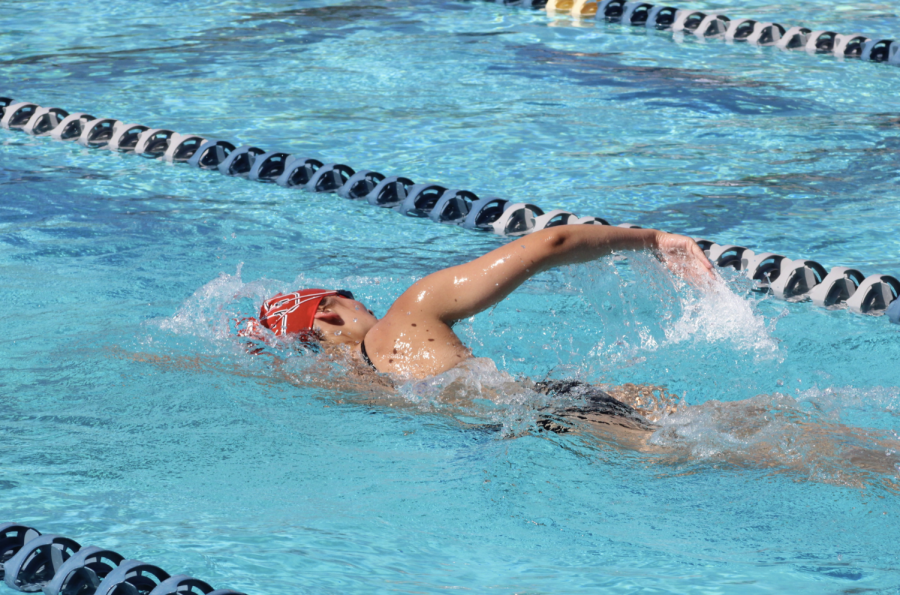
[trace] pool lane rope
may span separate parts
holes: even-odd
[[[813,30],[800,26],[790,26],[747,18],[733,19],[721,13],[689,10],[637,1],[609,0],[486,0],[486,1],[547,11],[548,15],[568,15],[577,20],[593,19],[672,33],[676,41],[682,41],[688,34],[702,40],[711,39],[723,40],[728,43],[746,43],[753,46],[802,51],[812,55],[829,55],[838,59],[853,58],[871,62],[900,66],[900,42],[888,38],[869,37],[861,33],[842,34],[829,30]]]
[[[55,534],[41,534],[37,529],[16,523],[0,523],[0,578],[12,589],[30,593],[43,591],[44,595],[245,595],[231,589],[214,589],[208,583],[184,574],[171,575],[157,566],[137,560],[129,560],[117,552],[96,546],[83,547],[73,539]]]
[[[62,108],[41,106],[0,97],[0,127],[61,141],[73,141],[91,149],[104,149],[177,163],[260,182],[275,183],[283,187],[319,193],[335,193],[341,198],[383,208],[391,208],[402,215],[429,219],[438,223],[457,225],[469,230],[492,232],[502,236],[514,237],[561,225],[581,224],[611,225],[605,218],[592,216],[580,217],[568,211],[557,209],[546,212],[534,204],[493,197],[481,198],[471,191],[434,183],[417,183],[402,175],[387,176],[377,171],[358,170],[341,163],[324,163],[314,158],[263,149],[252,145],[236,146],[230,142],[107,118],[98,118],[83,112],[70,113]],[[775,253],[754,251],[742,246],[727,244],[720,245],[702,238],[695,238],[716,266],[736,268],[754,281],[757,290],[787,301],[810,301],[818,307],[845,308],[857,314],[881,315],[887,313],[889,321],[900,324],[900,281],[893,276],[880,274],[866,276],[856,268],[836,267],[829,272],[819,263],[806,259],[792,260]],[[622,223],[618,227],[641,228],[636,224]]]

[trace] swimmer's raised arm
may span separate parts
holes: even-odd
[[[678,259],[680,265],[707,273],[712,267],[699,246],[691,238],[648,229],[632,229],[595,225],[572,225],[545,229],[516,240],[470,262],[433,273],[415,284],[396,300],[386,318],[397,312],[416,312],[417,316],[433,317],[448,325],[482,311],[501,301],[531,276],[554,267],[591,261],[607,255],[614,251],[650,249],[659,251],[669,264]]]
[[[593,225],[573,225],[539,231],[512,242],[468,263],[439,271],[420,280],[402,294],[380,320],[345,292],[314,289],[273,298],[264,304],[266,327],[290,333],[314,327],[323,342],[347,345],[377,370],[422,378],[442,373],[470,357],[471,353],[451,328],[453,323],[482,311],[501,301],[531,276],[554,267],[594,260],[617,250],[655,249],[671,268],[689,277],[710,274],[711,265],[695,242],[689,238],[647,229],[630,229]]]

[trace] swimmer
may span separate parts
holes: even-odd
[[[477,418],[482,402],[521,403],[523,394],[534,410],[535,431],[588,438],[591,444],[606,444],[653,455],[652,461],[676,463],[693,458],[697,438],[693,420],[714,425],[714,434],[727,438],[715,460],[739,467],[769,468],[776,472],[792,469],[799,477],[848,485],[888,482],[890,490],[898,490],[892,479],[900,465],[900,443],[889,432],[847,426],[802,408],[786,395],[761,395],[744,401],[720,402],[711,399],[699,405],[678,407],[677,413],[658,425],[675,402],[660,387],[628,385],[601,388],[576,380],[531,381],[499,372],[490,360],[474,357],[452,330],[453,324],[497,304],[533,275],[551,268],[598,259],[618,250],[651,250],[677,274],[700,286],[714,280],[713,268],[698,245],[690,238],[644,229],[627,229],[604,226],[560,226],[519,238],[468,263],[438,271],[420,280],[398,297],[381,320],[344,290],[307,289],[265,300],[258,319],[245,319],[238,334],[266,344],[275,336],[318,344],[326,357],[312,362],[299,376],[287,368],[277,351],[262,350],[276,360],[274,368],[293,384],[323,387],[339,401],[376,406],[417,408],[415,401],[398,397],[422,380],[440,376],[438,406],[444,414],[460,413],[463,420]],[[205,361],[201,358],[170,358],[153,354],[130,354],[132,358],[181,369],[204,369],[222,365],[218,360]],[[330,357],[349,363],[342,374],[335,374]],[[270,379],[271,369],[259,377]],[[475,424],[484,430],[495,426]],[[237,373],[255,374],[245,368]]]
[[[595,225],[573,225],[546,229],[515,240],[470,262],[435,272],[416,282],[395,300],[384,317],[379,319],[349,292],[342,290],[306,289],[285,295],[279,294],[265,301],[258,319],[247,319],[239,331],[242,336],[261,337],[264,327],[278,336],[295,336],[304,341],[316,340],[325,347],[341,346],[370,370],[405,379],[421,379],[442,374],[474,358],[452,328],[454,323],[488,309],[504,299],[530,277],[552,268],[599,259],[615,251],[652,250],[675,272],[694,282],[713,279],[712,265],[696,242],[688,237],[647,229],[632,229]],[[577,381],[532,383],[528,387],[541,394],[583,402],[584,406],[553,411],[556,416],[575,417],[594,425],[608,424],[645,433],[653,427],[633,409],[596,387]],[[545,429],[562,433],[566,428],[549,417],[542,417],[539,424]]]

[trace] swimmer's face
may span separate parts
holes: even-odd
[[[339,296],[330,296],[322,299],[315,316],[314,329],[318,331],[320,337],[323,342],[333,344],[347,344],[352,345],[360,343],[368,332],[377,321],[373,313],[357,300]]]

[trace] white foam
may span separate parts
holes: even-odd
[[[193,293],[172,316],[155,322],[160,328],[177,335],[193,336],[215,341],[234,340],[234,320],[246,316],[240,310],[240,301],[249,299],[258,304],[273,291],[268,287],[273,283],[261,280],[245,284],[241,277],[241,263],[233,276],[223,272],[218,277],[207,283]]]
[[[682,315],[664,330],[668,343],[679,343],[690,340],[698,340],[708,343],[727,343],[741,350],[750,350],[761,356],[769,356],[778,353],[779,343],[771,334],[773,329],[767,327],[765,317],[758,313],[753,302],[737,294],[722,277],[717,275],[716,279],[701,288],[686,288],[680,295]]]
[[[758,300],[748,296],[751,286],[744,277],[729,270],[700,286],[694,286],[673,274],[660,261],[645,253],[629,254],[627,267],[614,256],[569,269],[569,279],[583,294],[601,320],[602,333],[589,356],[599,356],[617,366],[640,364],[645,354],[681,344],[706,345],[705,351],[726,349],[751,354],[756,358],[781,358],[780,341],[773,336],[778,317],[768,319],[757,310]]]
[[[470,358],[444,373],[421,380],[409,381],[398,386],[399,394],[408,401],[417,404],[422,411],[438,411],[473,420],[488,420],[502,425],[501,433],[505,436],[519,435],[531,429],[537,416],[537,406],[545,404],[547,397],[528,388],[507,373],[498,369],[493,361],[487,358]]]

